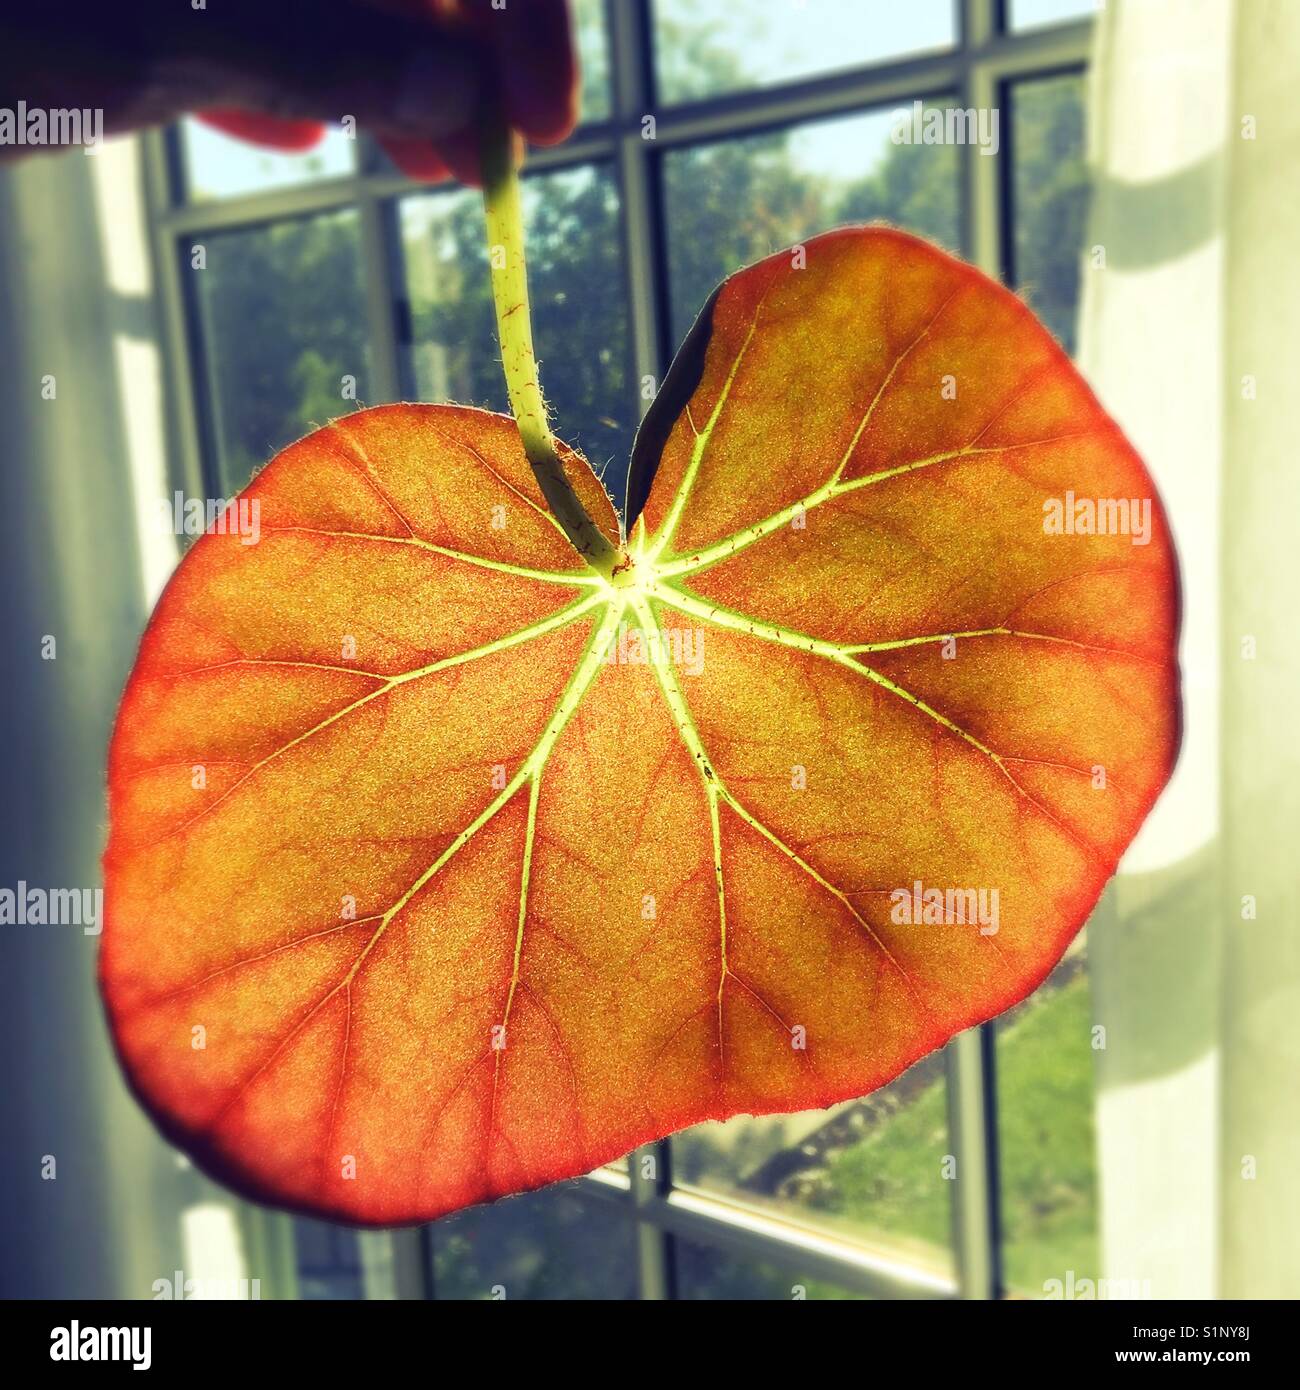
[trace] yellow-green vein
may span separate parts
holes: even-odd
[[[378,925],[344,977],[331,987],[308,1011],[217,1112],[214,1122],[227,1112],[315,1016],[341,990],[349,990],[358,973],[393,920],[432,879],[508,804],[524,783],[539,777],[557,740],[604,662],[606,651],[621,612],[621,604],[610,602],[600,623],[595,626],[577,666],[541,736],[510,781],[433,862],[408,887],[378,919]],[[517,936],[516,953],[522,951],[522,938]]]
[[[350,702],[260,759],[210,803],[156,840],[155,845],[163,843],[188,830],[210,814],[260,770],[293,748],[313,737],[357,710],[404,684],[502,651],[540,637],[567,625],[607,599],[598,591],[559,610],[545,619],[477,647],[384,679],[383,684]]]
[[[667,661],[655,661],[654,668],[675,725],[702,778],[709,805],[720,921],[722,972],[719,988],[719,1046],[721,1050],[721,1016],[722,990],[729,971],[726,953],[726,926],[724,872],[720,835],[719,802],[724,803],[742,820],[775,847],[823,889],[839,901],[865,935],[902,978],[925,1014],[933,1017],[913,979],[846,894],[817,871],[808,861],[756,816],[731,792],[711,760],[676,675]],[[638,596],[633,602],[653,650],[667,650],[651,601]]]
[[[344,531],[305,526],[263,527],[270,534],[305,534],[373,543],[407,546],[470,565],[548,583],[589,587],[599,587],[603,582],[599,576],[587,569],[569,572],[544,570],[509,563],[443,546],[416,536],[388,536],[380,534]]]
[[[838,481],[847,456],[826,481],[808,494],[776,512],[690,554],[674,555],[655,566],[657,575],[664,579],[704,570],[738,553],[827,502],[902,475],[947,462],[1004,454],[1085,437],[1095,431],[1086,430],[1066,435],[980,449],[969,445],[896,466],[844,482]]]
[[[703,431],[695,431],[693,419],[689,422],[695,437],[690,460],[672,500],[669,511],[661,527],[649,556],[651,562],[669,546],[692,490],[707,447],[727,401],[739,370],[755,334],[758,324],[758,311],[730,368],[717,401]]]
[[[925,701],[880,672],[858,660],[842,646],[706,602],[675,585],[659,584],[654,592],[660,601],[707,623],[818,656],[861,675],[909,704],[989,759],[1020,795],[1041,814],[1050,820],[1089,857],[1100,858],[1100,852],[1028,791],[1006,766],[1008,759]]]

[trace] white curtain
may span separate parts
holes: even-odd
[[[120,140],[91,157],[78,150],[0,169],[0,376],[7,388],[0,440],[0,506],[6,537],[0,549],[6,670],[0,689],[5,740],[0,766],[0,884],[90,888],[98,884],[105,814],[104,759],[113,713],[150,603],[176,558],[171,540],[139,524],[167,492],[161,367],[136,142]],[[0,1089],[0,1184],[5,1240],[0,1262],[5,1297],[151,1298],[181,1270],[186,1279],[259,1278],[263,1298],[293,1293],[291,1231],[288,1221],[238,1203],[179,1162],[128,1095],[110,1051],[94,981],[96,939],[73,927],[5,927],[6,1008],[0,1016],[4,1085]]]
[[[1300,741],[1292,721],[1300,686],[1295,630],[1300,477],[1295,454],[1294,364],[1300,354],[1300,264],[1296,260],[1300,130],[1293,89],[1300,66],[1300,5],[1285,0],[1114,0],[1100,15],[1090,94],[1090,151],[1096,182],[1081,317],[1081,366],[1150,465],[1169,511],[1183,566],[1186,726],[1179,770],[1129,855],[1090,936],[1095,1013],[1108,1042],[1099,1056],[1098,1122],[1104,1275],[1159,1297],[1296,1297],[1300,1290],[1300,927],[1296,841],[1300,831]]]

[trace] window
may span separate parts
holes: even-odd
[[[348,381],[357,384],[351,399],[370,397],[360,235],[356,212],[346,209],[240,230],[222,231],[194,242],[190,263],[201,250],[205,268],[193,276],[202,360],[206,368],[209,441],[223,497],[241,488],[272,453],[348,408]]]
[[[637,419],[627,357],[628,329],[617,183],[608,161],[529,177],[524,188],[532,308],[536,341],[548,401],[570,444],[582,451],[618,501]],[[497,344],[480,196],[464,189],[412,194],[399,202],[399,217],[410,331],[403,345],[403,393],[420,400],[449,400],[508,411]],[[546,362],[563,362],[563,370],[546,373]]]
[[[956,36],[954,0],[915,0],[900,6],[845,5],[835,0],[817,0],[801,5],[776,4],[739,6],[728,0],[653,0],[656,89],[663,103],[677,103],[750,88],[775,86],[953,46]]]
[[[566,146],[536,153],[525,182],[536,327],[544,377],[564,433],[588,455],[619,504],[645,377],[661,380],[671,350],[719,279],[740,265],[837,223],[886,218],[952,248],[1017,285],[1071,349],[1089,188],[1081,148],[1089,2],[961,0],[872,7],[872,21],[831,0],[736,7],[716,0],[581,0],[576,7],[584,66],[585,127]],[[579,1181],[456,1216],[423,1231],[364,1235],[296,1221],[300,1291],[306,1296],[563,1297],[975,1297],[1035,1289],[1067,1269],[1096,1273],[1096,1202],[1092,1155],[1092,1062],[1086,950],[1082,937],[1044,987],[999,1023],[960,1037],[876,1094],[823,1112],[703,1125]],[[407,396],[503,406],[477,195],[410,184],[367,144],[336,133],[310,156],[261,156],[189,123],[151,139],[158,252],[174,365],[181,483],[225,496],[287,440],[346,410]],[[998,109],[998,151],[895,143],[893,113],[914,103]]]

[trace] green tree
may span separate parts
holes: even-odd
[[[1070,352],[1076,345],[1076,317],[1090,193],[1089,172],[1085,160],[1083,78],[1071,75],[1019,84],[1013,89],[1011,128],[1013,168],[1014,276],[1035,310]]]
[[[614,492],[621,483],[637,417],[629,378],[627,310],[616,193],[607,169],[597,168],[529,178],[525,186],[531,297],[542,378],[558,434],[584,453]],[[413,198],[402,216],[412,325],[412,385],[422,399],[451,400],[504,410],[506,402],[498,356],[481,206],[475,194],[441,192]]]
[[[213,411],[219,442],[223,492],[243,487],[254,470],[280,448],[313,427],[353,407],[342,395],[342,376],[356,376],[359,396],[364,396],[367,359],[364,303],[356,215],[344,213],[289,221],[254,230],[215,234],[206,240],[207,268],[189,272],[197,277]]]
[[[959,173],[957,148],[953,146],[929,146],[914,144],[896,144],[891,141],[885,158],[875,171],[850,186],[837,203],[834,220],[838,223],[888,222],[929,238],[951,251],[960,251],[959,201],[956,195]]]

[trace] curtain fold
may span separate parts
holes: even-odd
[[[1278,0],[1118,0],[1100,15],[1091,90],[1090,150],[1095,188],[1081,315],[1081,363],[1100,395],[1148,462],[1168,510],[1181,557],[1185,739],[1175,777],[1123,864],[1109,907],[1090,931],[1095,1018],[1108,1032],[1099,1060],[1098,1133],[1104,1275],[1153,1297],[1293,1296],[1300,1285],[1300,1214],[1294,1180],[1299,1169],[1297,919],[1293,871],[1300,744],[1288,722],[1300,671],[1288,633],[1299,596],[1292,553],[1298,501],[1286,367],[1300,349],[1294,199],[1300,132],[1290,95],[1300,63],[1300,7]]]
[[[1230,1297],[1295,1298],[1300,1290],[1300,954],[1300,739],[1295,720],[1300,674],[1295,618],[1300,609],[1296,532],[1300,524],[1300,467],[1297,460],[1295,363],[1300,355],[1300,115],[1295,96],[1300,64],[1300,6],[1281,0],[1237,5],[1226,223],[1224,520],[1222,653],[1224,720],[1222,775],[1224,858],[1221,903],[1225,934],[1223,1006],[1226,1020],[1222,1081],[1222,1293]]]
[[[141,524],[167,492],[161,357],[152,290],[137,141],[116,141],[92,157],[77,149],[0,168],[0,374],[8,387],[0,450],[0,501],[6,532],[0,551],[6,672],[0,690],[7,740],[0,766],[0,887],[97,888],[105,822],[105,751],[115,709],[152,598],[175,559],[175,540]],[[98,937],[76,926],[3,926],[9,1007],[0,1013],[0,1049],[6,1074],[0,1092],[0,1187],[5,1237],[0,1293],[7,1297],[153,1298],[160,1282],[241,1271],[261,1279],[264,1298],[292,1289],[292,1260],[284,1257],[287,1220],[249,1208],[203,1180],[162,1141],[128,1094],[112,1054],[94,980]],[[228,1219],[203,1222],[215,1207]]]

